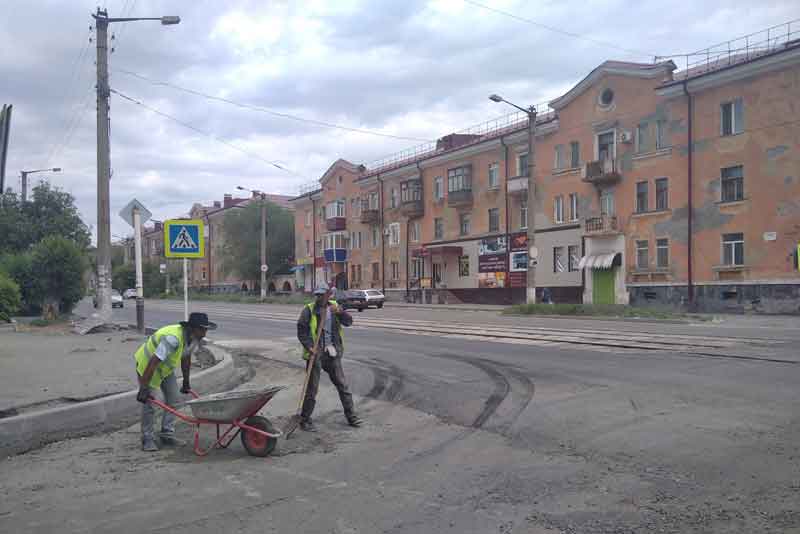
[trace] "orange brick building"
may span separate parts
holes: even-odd
[[[538,114],[535,138],[536,206],[527,207],[527,117],[518,113],[388,158],[368,167],[338,159],[320,179],[320,188],[295,198],[297,278],[303,288],[327,281],[340,287],[383,288],[389,297],[440,302],[517,302],[525,300],[527,218],[534,215],[539,256],[535,282],[540,292],[547,287],[556,302],[608,303],[686,307],[709,311],[737,310],[800,311],[800,276],[796,259],[800,227],[800,43],[789,34],[752,51],[720,54],[679,71],[672,60],[646,64],[606,61],[565,94],[550,102],[551,112]]]

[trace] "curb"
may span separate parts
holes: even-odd
[[[139,404],[136,400],[137,389],[76,404],[0,419],[0,457],[27,452],[52,442],[102,432],[120,429],[135,423],[139,417]],[[237,380],[238,374],[231,354],[219,347],[208,344],[206,346],[218,361],[214,366],[192,375],[192,384],[200,391],[216,391],[233,386]]]

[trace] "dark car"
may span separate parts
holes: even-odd
[[[356,309],[360,312],[367,308],[372,307],[382,308],[385,301],[385,296],[379,291],[372,288],[367,290],[352,290],[345,292],[344,296],[337,298],[337,301],[346,309]]]

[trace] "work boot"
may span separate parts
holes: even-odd
[[[300,428],[305,431],[308,432],[317,432],[318,430],[317,428],[311,420],[312,419],[305,419],[300,422]]]
[[[185,443],[171,435],[161,435],[160,440],[162,445],[168,447],[174,447],[181,446]]]
[[[347,416],[347,421],[349,426],[357,428],[362,426],[363,422],[363,421],[358,415],[352,414],[354,415]]]
[[[142,443],[142,451],[147,452],[155,452],[159,450],[158,446],[156,444],[154,439],[150,437],[146,438],[143,438]]]

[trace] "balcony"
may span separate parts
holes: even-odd
[[[527,197],[528,191],[529,180],[528,176],[518,176],[508,179],[508,195]]]
[[[602,215],[599,217],[587,218],[585,221],[585,235],[612,235],[619,234],[620,232],[617,216]]]
[[[325,263],[346,262],[348,258],[347,249],[343,248],[333,248],[329,249],[323,249]]]
[[[361,224],[371,224],[369,225],[379,224],[380,220],[380,211],[377,209],[362,209],[360,219]]]
[[[471,190],[462,190],[458,191],[450,191],[447,197],[448,207],[454,207],[471,206],[473,203],[473,194]]]
[[[410,218],[415,218],[423,216],[424,212],[422,180],[418,178],[404,181],[400,184],[401,198],[400,213]]]
[[[400,210],[401,214],[410,218],[416,218],[424,216],[424,202],[420,199],[415,200],[403,201],[400,206]]]
[[[346,229],[346,217],[333,217],[326,219],[326,229],[329,231],[340,231]]]
[[[608,185],[616,183],[621,180],[620,167],[619,163],[613,159],[604,159],[600,160],[587,162],[581,170],[581,176],[583,181],[597,185]]]

